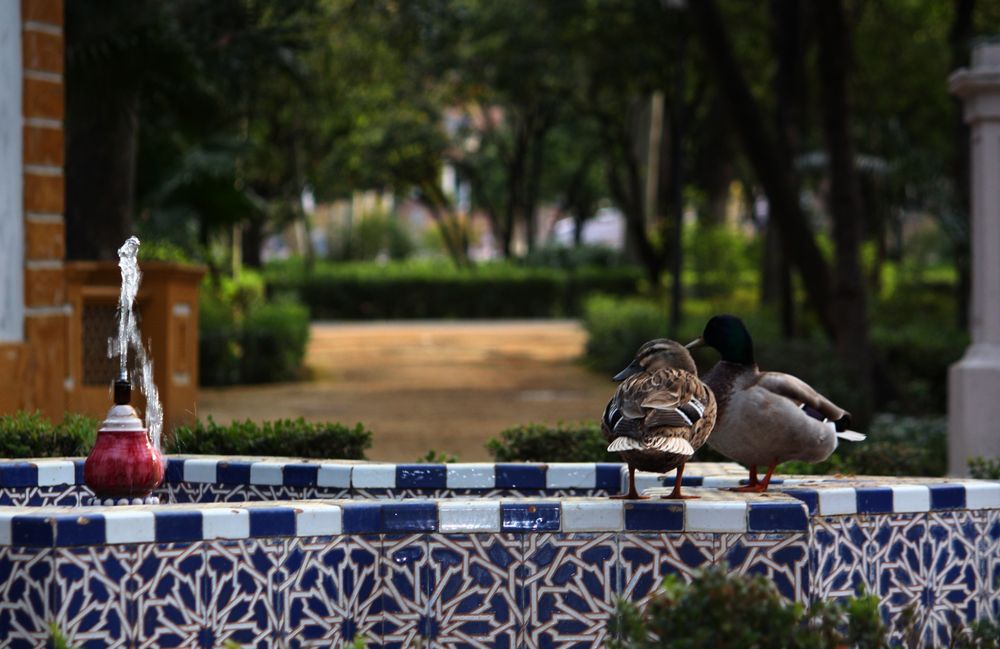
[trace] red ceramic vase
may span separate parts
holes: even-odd
[[[84,480],[98,499],[145,498],[162,482],[164,475],[164,464],[162,456],[153,446],[142,422],[130,404],[130,388],[126,382],[118,381],[115,385],[115,403],[97,434],[96,443],[84,464]]]

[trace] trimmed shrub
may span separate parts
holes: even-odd
[[[265,271],[269,293],[292,293],[308,307],[311,317],[317,319],[509,318],[571,316],[581,312],[583,299],[596,291],[622,295],[636,292],[641,273],[635,268],[604,268],[590,267],[567,270],[548,268],[522,267],[504,263],[492,263],[461,269],[447,263],[426,262],[318,264],[309,272],[299,260],[271,264]]]
[[[289,296],[279,296],[270,302],[265,301],[263,279],[255,273],[245,272],[235,279],[222,278],[217,285],[207,280],[203,283],[200,299],[199,343],[200,384],[205,385],[224,385],[242,383],[260,383],[293,380],[299,377],[309,332],[308,310]]]
[[[612,621],[612,635],[618,637],[608,645],[616,649],[650,649],[668,646],[678,649],[760,649],[781,647],[787,649],[854,647],[858,649],[882,649],[888,647],[888,634],[879,614],[877,596],[865,596],[833,602],[815,602],[806,607],[783,598],[772,583],[760,576],[728,575],[722,569],[714,568],[699,573],[691,584],[686,585],[674,575],[667,575],[661,591],[653,596],[642,612],[635,603],[622,600],[618,602],[618,614]]]
[[[206,422],[199,421],[192,427],[177,427],[166,446],[165,452],[183,454],[266,456],[283,456],[308,458],[365,460],[365,450],[371,447],[373,434],[360,423],[351,428],[339,423],[308,423],[304,419],[267,421],[259,423],[248,420],[220,426],[210,416]]]
[[[586,363],[595,370],[613,375],[629,364],[640,346],[648,340],[666,335],[666,314],[655,302],[640,298],[618,299],[604,294],[589,298],[585,303],[583,325],[587,333],[585,356]]]
[[[560,422],[556,426],[534,423],[509,428],[501,432],[499,438],[491,438],[485,447],[497,462],[620,462],[618,455],[607,452],[608,443],[603,436],[598,422],[584,422],[569,424]]]
[[[938,417],[904,417],[887,414],[876,415],[868,433],[868,439],[858,443],[842,443],[829,459],[821,463],[811,464],[797,461],[784,463],[779,469],[781,473],[802,474],[819,474],[838,473],[864,475],[914,476],[941,476],[947,472],[947,440],[945,419]]]
[[[77,414],[67,413],[61,423],[55,424],[46,419],[38,412],[29,413],[21,411],[11,415],[0,416],[0,458],[29,458],[86,456],[93,447],[99,422],[92,418]]]
[[[973,458],[968,461],[971,476],[977,479],[1000,480],[1000,457],[994,458],[984,458],[979,457]]]

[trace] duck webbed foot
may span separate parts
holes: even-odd
[[[696,499],[700,496],[690,495],[683,495],[681,492],[683,471],[686,464],[681,464],[677,469],[675,480],[674,487],[670,494],[662,497],[664,499],[683,499],[681,500],[690,499]]]
[[[731,491],[736,492],[740,492],[761,493],[766,491],[769,485],[771,478],[776,467],[776,463],[769,465],[767,472],[762,482],[758,478],[756,465],[752,464],[749,467],[750,472],[749,477],[749,484],[732,488]]]
[[[610,496],[611,499],[634,500],[639,500],[648,499],[647,496],[640,495],[636,489],[634,473],[635,473],[635,468],[630,463],[629,468],[629,488],[627,494],[615,495]]]

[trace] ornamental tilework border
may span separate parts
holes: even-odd
[[[53,550],[57,588],[53,589],[54,619],[60,630],[73,640],[73,645],[83,648],[126,647],[136,636],[133,625],[136,615],[136,591],[138,584],[135,571],[135,546],[108,545],[74,548],[60,548]]]
[[[44,645],[49,635],[47,621],[52,619],[54,606],[54,559],[52,550],[29,549],[6,546],[0,548],[0,635],[11,649],[26,649]]]
[[[774,583],[780,593],[789,599],[803,603],[808,601],[810,584],[808,534],[748,534],[723,534],[719,536],[718,563],[725,566],[730,573],[760,575]]]
[[[688,583],[692,581],[696,570],[715,564],[719,544],[717,535],[709,533],[627,533],[620,536],[619,542],[621,595],[632,601],[643,603],[660,587],[666,575],[674,575]]]
[[[529,534],[524,537],[521,597],[521,606],[526,615],[523,634],[518,644],[526,649],[565,649],[590,646],[603,647],[608,639],[608,622],[614,614],[616,600],[620,593],[619,540],[616,533],[562,533],[558,534]]]

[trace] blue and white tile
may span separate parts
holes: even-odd
[[[426,643],[428,632],[433,631],[430,627],[429,609],[430,595],[434,586],[429,565],[429,547],[427,534],[416,533],[412,534],[387,534],[382,536],[382,550],[380,563],[382,602],[384,616],[382,642],[385,648],[404,649]]]
[[[922,548],[920,581],[923,587],[921,595],[921,617],[925,624],[924,640],[927,646],[948,645],[953,627],[959,624],[968,624],[982,616],[978,588],[981,584],[979,573],[978,538],[982,523],[982,512],[964,511],[932,512],[927,518],[927,536]]]
[[[199,592],[200,614],[198,637],[203,646],[219,646],[230,640],[240,646],[273,646],[282,642],[285,589],[281,586],[288,580],[283,566],[285,543],[284,539],[266,538],[234,540],[220,538],[200,544],[204,552],[205,569]]]
[[[26,648],[44,646],[49,635],[48,622],[54,618],[55,601],[52,596],[54,588],[54,550],[3,546],[0,550],[0,637],[12,648]]]
[[[522,554],[523,534],[433,534],[428,539],[429,561],[429,582],[432,587],[428,600],[428,621],[424,630],[429,647],[445,649],[515,649],[524,620],[518,583]]]
[[[55,570],[52,593],[54,608],[54,621],[72,646],[81,648],[126,647],[133,641],[133,622],[136,615],[135,591],[137,586],[135,575],[135,546],[102,546],[59,548],[53,551]]]
[[[721,534],[719,541],[719,561],[728,571],[738,574],[761,575],[774,584],[782,595],[791,600],[804,603],[809,600],[809,561],[808,532],[790,534],[747,533],[743,534]]]
[[[813,516],[812,521],[812,541],[810,549],[811,598],[815,601],[847,598],[856,595],[861,587],[869,593],[875,593],[876,568],[867,551],[868,537],[857,516]]]
[[[201,593],[207,570],[204,549],[200,543],[185,543],[140,544],[135,546],[135,571],[136,581],[135,598],[138,603],[134,620],[132,638],[136,639],[138,648],[147,648],[204,646],[204,641],[209,638],[208,612]]]
[[[380,566],[381,538],[355,535],[333,537],[323,536],[288,539],[282,566],[287,579],[284,585],[284,636],[291,647],[344,647],[359,636],[368,648],[382,646],[382,603]]]
[[[524,539],[523,584],[520,603],[526,613],[525,630],[519,646],[531,649],[547,647],[572,646],[578,643],[586,643],[590,646],[603,646],[608,640],[608,620],[613,614],[620,587],[618,533],[559,533],[555,534],[525,534]]]
[[[659,588],[665,575],[674,575],[686,582],[691,582],[697,570],[711,566],[715,563],[719,544],[718,535],[707,533],[667,533],[655,534],[640,532],[626,532],[619,535],[621,595],[628,600],[643,603]]]

